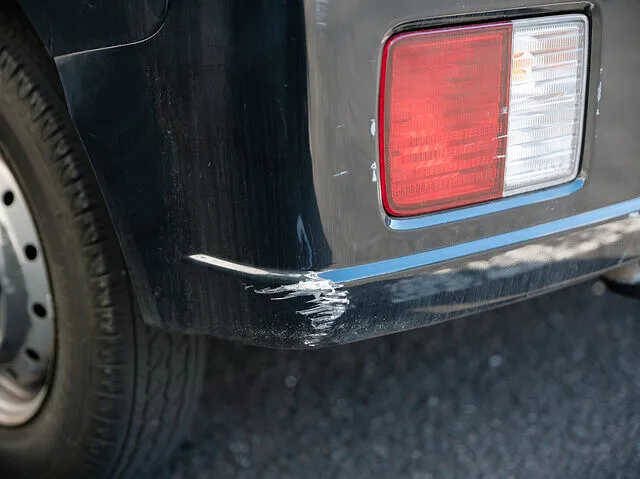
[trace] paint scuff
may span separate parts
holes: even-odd
[[[321,27],[325,27],[327,26],[329,6],[329,0],[316,0],[316,24]]]
[[[296,283],[274,287],[270,287],[254,291],[258,294],[271,295],[271,300],[278,301],[308,296],[312,298],[305,303],[310,307],[295,312],[309,319],[310,323],[315,331],[304,340],[305,346],[315,346],[329,334],[336,320],[345,313],[349,304],[348,292],[343,289],[343,285],[321,278],[314,272],[310,272],[303,275],[303,279]]]

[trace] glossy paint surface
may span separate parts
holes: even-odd
[[[89,153],[115,223],[135,288],[152,324],[280,347],[309,347],[354,340],[426,324],[502,304],[592,275],[638,256],[638,233],[627,216],[640,209],[633,200],[640,197],[640,147],[636,140],[640,106],[636,80],[640,75],[640,31],[635,24],[640,4],[634,0],[575,2],[520,0],[468,0],[463,8],[447,0],[396,0],[214,1],[171,2],[163,27],[146,41],[97,51],[70,53],[56,58],[70,110]],[[398,31],[563,13],[585,13],[591,21],[591,59],[581,177],[569,185],[467,208],[410,219],[387,218],[379,197],[377,99],[382,47],[387,37]],[[593,222],[624,222],[611,232]],[[388,266],[409,257],[413,262],[397,271]],[[529,257],[534,251],[549,253],[542,261]],[[603,214],[595,221],[583,216],[593,210]],[[350,275],[354,268],[366,268],[374,273]],[[442,253],[460,246],[459,258]],[[562,255],[567,248],[579,254]]]
[[[167,12],[168,0],[18,0],[41,37],[50,54],[55,56],[77,51],[102,48],[140,41],[150,36],[160,28]]]

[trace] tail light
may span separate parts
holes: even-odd
[[[477,203],[560,184],[574,179],[578,172],[585,98],[588,22],[584,15],[566,15],[552,17],[405,33],[394,36],[387,43],[383,51],[380,105],[380,136],[382,197],[385,210],[392,216],[410,216]]]

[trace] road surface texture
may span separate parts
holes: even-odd
[[[156,477],[161,479],[236,478],[370,478],[563,478],[640,478],[640,302],[605,292],[602,283],[589,283],[492,312],[419,330],[335,348],[306,352],[270,351],[212,340],[205,393],[190,437],[171,465]]]

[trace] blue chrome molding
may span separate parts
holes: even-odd
[[[395,218],[387,215],[385,219],[387,226],[393,230],[404,231],[445,224],[500,212],[520,207],[539,203],[568,196],[582,189],[585,184],[585,175],[583,174],[574,180],[567,184],[535,192],[508,197],[474,206],[461,208],[412,218]]]
[[[578,228],[585,227],[612,220],[626,215],[637,214],[640,210],[640,198],[631,200],[563,219],[504,234],[430,251],[369,264],[326,271],[319,274],[322,278],[341,283],[360,281],[388,274],[392,274],[416,268],[509,246],[519,243],[569,231]]]

